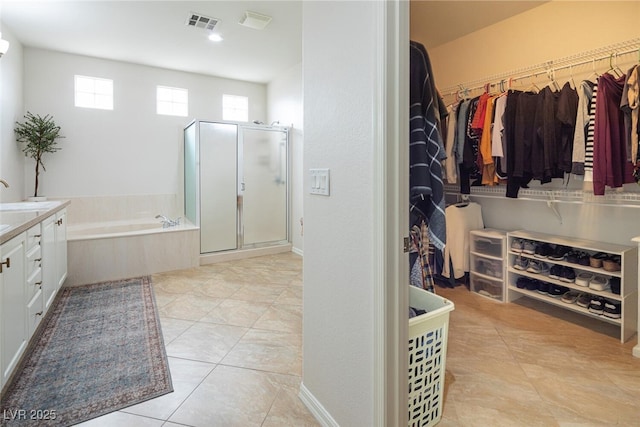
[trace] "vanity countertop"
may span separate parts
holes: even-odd
[[[56,201],[33,202],[0,203],[0,244],[4,243],[61,210],[71,203],[67,200],[54,200]]]

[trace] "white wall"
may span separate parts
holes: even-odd
[[[375,2],[323,2],[303,2],[303,63],[305,135],[304,148],[305,188],[307,188],[309,168],[330,168],[331,195],[327,197],[304,193],[304,252],[303,385],[334,420],[341,426],[373,426],[373,284],[373,190],[374,105],[375,35],[374,20]]]
[[[553,1],[506,20],[429,50],[437,84],[441,89],[534,65],[550,60],[559,59],[639,37],[638,20],[640,16],[640,2],[587,1],[571,2]],[[640,209],[572,204],[557,204],[563,219],[562,224],[544,202],[529,202],[522,200],[478,198],[471,198],[482,204],[485,226],[509,230],[520,229],[631,245],[631,237],[640,235],[640,224],[637,220]],[[556,76],[561,83],[567,81],[573,72],[575,82],[589,76],[593,69],[592,63],[557,72]],[[639,56],[635,53],[619,59],[621,67],[626,71],[631,63],[637,62]],[[532,183],[532,187],[541,189],[562,188],[562,180],[555,180],[550,184]],[[584,185],[577,177],[571,176],[570,188],[581,189]],[[608,60],[597,63],[597,70],[601,73],[609,68]],[[640,191],[640,187],[634,184],[627,184],[625,191]],[[541,76],[537,81],[540,88],[548,83],[547,76]],[[531,80],[524,80],[520,85],[529,86]]]
[[[209,120],[222,120],[222,93],[249,96],[250,120],[264,118],[266,114],[266,86],[257,84],[100,59],[25,47],[24,64],[24,108],[32,113],[52,115],[66,137],[60,143],[62,150],[45,158],[47,172],[43,174],[39,193],[51,197],[67,197],[148,194],[182,194],[182,132],[185,125],[194,118]],[[114,111],[78,108],[74,106],[74,74],[114,79]],[[189,89],[189,118],[156,115],[155,99],[156,84]],[[33,184],[32,159],[26,159],[25,172],[26,191],[31,193]]]
[[[291,225],[291,241],[295,252],[303,254],[303,228],[300,222],[303,215],[303,146],[304,142],[303,119],[302,78],[302,62],[284,72],[278,77],[268,84],[267,92],[268,106],[268,124],[278,120],[281,125],[291,126],[289,135],[290,175],[290,208],[289,212]]]
[[[9,188],[0,185],[0,202],[8,202],[21,200],[24,194],[23,169],[23,163],[24,155],[16,142],[14,131],[15,122],[23,119],[23,82],[22,75],[23,71],[22,46],[7,27],[2,26],[2,38],[10,42],[10,47],[7,53],[0,58],[0,177],[9,183]]]

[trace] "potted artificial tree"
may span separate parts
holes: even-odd
[[[60,134],[61,127],[55,124],[52,116],[46,115],[43,117],[28,112],[25,116],[26,121],[23,123],[16,122],[16,127],[14,130],[17,136],[17,141],[23,145],[22,150],[25,154],[35,160],[35,185],[34,196],[28,200],[45,200],[46,198],[38,195],[38,191],[40,168],[46,172],[42,158],[45,153],[52,153],[61,149],[57,145],[57,140],[65,137]]]

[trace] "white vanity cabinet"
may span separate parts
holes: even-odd
[[[25,285],[26,281],[26,231],[1,245],[0,250],[0,259],[2,270],[0,274],[0,366],[1,369],[0,383],[3,388],[19,360],[27,345],[28,339],[28,330],[26,310],[27,289]]]
[[[0,260],[1,264],[0,279],[0,389],[5,387],[34,333],[54,300],[58,290],[66,278],[67,272],[66,208],[49,215],[42,215],[43,220],[37,221],[32,219],[25,230],[6,241],[0,247]]]
[[[43,262],[43,296],[44,310],[46,311],[50,306],[67,276],[67,249],[66,226],[66,210],[62,210],[55,215],[48,218],[42,222],[42,240]]]

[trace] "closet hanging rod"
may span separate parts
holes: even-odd
[[[509,81],[514,81],[531,78],[554,71],[565,69],[606,59],[610,59],[611,55],[622,56],[634,53],[640,52],[640,38],[623,42],[564,58],[545,62],[539,64],[505,73],[494,75],[490,77],[448,87],[440,93],[444,95],[453,95],[458,94],[462,91],[471,91],[485,88],[488,84],[491,87],[496,87]]]

